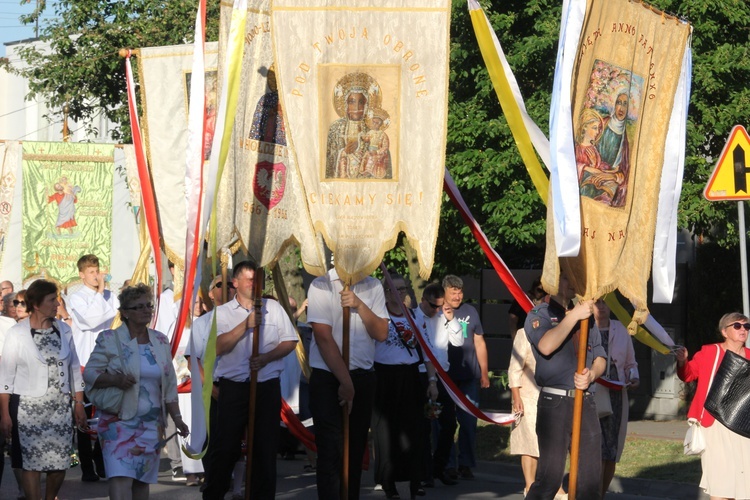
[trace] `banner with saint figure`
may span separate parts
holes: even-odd
[[[237,111],[229,149],[216,199],[217,249],[226,247],[234,252],[241,246],[261,266],[272,266],[289,244],[299,244],[301,261],[308,272],[318,275],[325,273],[324,254],[311,224],[295,155],[291,153],[286,127],[287,118],[279,99],[276,71],[273,61],[269,0],[249,0],[247,12]],[[227,54],[226,46],[231,24],[233,6],[232,2],[221,2],[220,54]],[[219,59],[219,71],[224,74],[225,57]]]
[[[650,272],[657,217],[675,217],[668,230],[676,234],[676,208],[679,196],[684,158],[685,127],[690,77],[690,24],[662,13],[643,3],[624,0],[575,0],[566,4],[585,6],[585,14],[581,19],[577,51],[558,60],[558,81],[563,90],[557,93],[560,108],[553,107],[551,142],[556,167],[552,173],[553,204],[549,204],[547,253],[544,266],[543,283],[548,290],[556,290],[561,267],[579,294],[586,298],[597,298],[617,289],[636,306],[635,321],[641,324],[646,315],[646,287]],[[558,257],[555,239],[580,238],[579,256]],[[580,234],[574,226],[557,225],[569,214],[577,215],[580,206]],[[572,69],[570,84],[564,71],[566,65]],[[566,18],[570,23],[576,13],[569,13]],[[568,212],[556,212],[563,205]],[[569,115],[559,111],[567,106]]]
[[[114,154],[114,145],[110,144],[47,142],[35,142],[23,141],[23,152],[22,281],[37,276],[42,276],[65,286],[79,280],[77,261],[83,254],[94,254],[99,257],[102,270],[106,272],[110,267],[112,241]]]
[[[193,44],[157,47],[138,48],[138,63],[143,115],[142,124],[145,145],[157,207],[164,252],[181,273],[184,268],[186,234],[185,171],[187,140],[189,92],[192,73]],[[206,128],[204,136],[204,155],[206,161],[210,156],[218,108],[217,93],[219,83],[217,67],[218,44],[214,42],[205,44],[205,59]],[[181,290],[182,278],[174,282]]]
[[[378,1],[274,0],[271,13],[277,77],[289,136],[303,177],[312,223],[335,254],[335,265],[341,279],[356,281],[373,272],[402,230],[417,251],[421,276],[429,276],[433,264],[442,190],[447,114],[450,3],[446,0],[388,0]]]

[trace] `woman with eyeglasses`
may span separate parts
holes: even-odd
[[[750,498],[750,440],[728,429],[704,409],[711,379],[720,366],[726,351],[730,350],[746,359],[750,359],[750,349],[745,347],[750,329],[750,319],[741,313],[735,312],[722,315],[718,327],[724,342],[705,345],[688,362],[688,351],[683,346],[675,351],[678,377],[685,382],[697,381],[697,387],[688,414],[688,419],[696,419],[703,428],[703,435],[705,439],[705,449],[701,456],[702,474],[700,485],[710,496],[712,500]]]
[[[160,453],[164,444],[163,437],[168,415],[172,418],[180,436],[187,436],[189,431],[179,412],[177,389],[169,341],[164,334],[148,328],[152,318],[154,306],[151,289],[145,283],[123,289],[118,298],[123,325],[114,330],[105,330],[100,333],[83,375],[87,387],[117,387],[125,391],[119,415],[114,415],[98,410],[97,431],[102,448],[109,485],[110,499],[148,498],[149,483],[157,483]]]
[[[59,491],[70,463],[70,452],[75,424],[82,427],[87,425],[83,404],[83,383],[70,327],[54,318],[57,307],[57,285],[45,280],[37,280],[31,284],[25,294],[30,315],[8,331],[0,365],[0,432],[9,440],[15,421],[22,457],[22,486],[27,499],[42,499],[41,473],[47,473],[45,499],[54,499]],[[10,395],[18,395],[13,404]]]

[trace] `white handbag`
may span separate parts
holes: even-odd
[[[688,419],[689,428],[686,434],[683,444],[683,450],[685,455],[701,455],[705,449],[705,439],[700,421],[702,418],[705,411],[705,406],[701,412],[701,416],[699,420],[692,418]],[[718,361],[720,348],[717,344],[717,351],[708,386],[707,393],[710,389]]]

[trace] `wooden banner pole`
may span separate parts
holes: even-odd
[[[252,464],[253,447],[254,441],[255,411],[257,395],[258,371],[251,368],[250,387],[249,395],[246,446],[246,454],[245,500],[250,500],[250,495]],[[264,274],[263,269],[259,267],[255,272],[254,277],[254,300],[255,326],[253,330],[252,350],[251,357],[256,355],[259,351],[260,339],[260,328],[262,316],[262,301],[264,278]]]
[[[348,404],[342,405],[342,422],[343,442],[342,465],[341,488],[341,498],[345,499],[349,497],[348,491],[349,483],[349,456],[350,426]],[[342,340],[342,357],[347,370],[349,369],[350,345],[350,307],[343,307]],[[350,287],[348,283],[344,285],[344,291],[348,291]]]
[[[576,496],[580,447],[582,408],[584,395],[582,390],[576,389],[575,393],[570,454],[569,490],[568,495],[569,500],[575,500]],[[581,373],[586,367],[587,350],[589,330],[589,317],[581,321],[581,325],[578,349],[578,360],[577,373]]]

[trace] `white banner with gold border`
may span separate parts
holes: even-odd
[[[402,230],[417,251],[421,276],[429,276],[433,264],[442,192],[447,114],[450,4],[448,0],[381,0],[375,1],[273,0],[271,11],[274,51],[281,98],[290,137],[302,175],[313,225],[336,255],[335,266],[342,279],[356,281],[372,273]]]
[[[296,158],[289,148],[285,123],[287,118],[280,105],[272,53],[269,0],[249,0],[247,12],[241,76],[236,117],[229,150],[217,196],[217,248],[227,247],[234,251],[240,246],[261,266],[273,266],[288,245],[298,243],[301,249],[301,261],[308,272],[318,275],[325,273],[324,254],[311,224]],[[220,53],[224,54],[230,28],[233,3],[224,1],[221,5]],[[219,61],[221,74],[224,61],[223,56]]]
[[[188,96],[192,67],[193,44],[186,45],[140,48],[138,61],[143,114],[142,124],[147,156],[152,176],[165,254],[181,270],[184,266],[186,231],[185,184],[185,151],[187,147]],[[206,108],[207,124],[204,140],[206,145],[205,158],[209,158],[216,120],[218,77],[217,67],[218,43],[212,42],[205,45]]]

